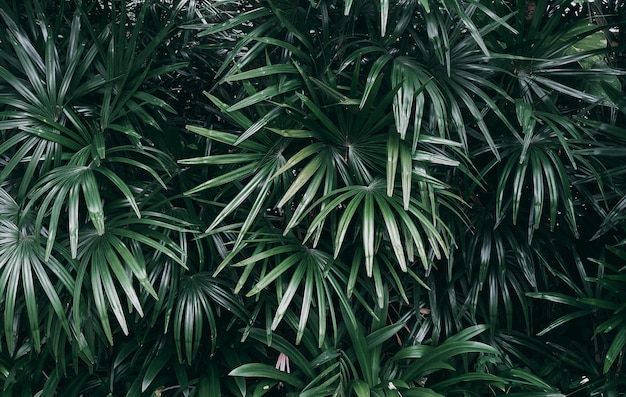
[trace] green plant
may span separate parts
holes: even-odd
[[[319,395],[356,396],[617,395],[623,382],[619,352],[623,351],[621,270],[596,251],[623,240],[624,166],[623,70],[618,69],[622,48],[609,45],[624,30],[617,16],[624,8],[615,2],[436,0],[256,1],[4,1],[0,1],[0,306],[0,385],[5,395],[38,396]]]

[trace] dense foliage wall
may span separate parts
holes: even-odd
[[[626,179],[625,6],[623,2],[413,0],[277,1],[1,1],[0,13],[0,388],[6,396],[246,396],[250,395],[357,396],[622,396],[626,387],[621,368],[626,340],[624,220]]]

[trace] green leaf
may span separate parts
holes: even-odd
[[[495,348],[480,342],[470,341],[455,341],[451,342],[447,341],[445,343],[425,352],[420,359],[409,366],[403,375],[404,380],[410,380],[436,369],[443,368],[447,368],[446,361],[455,356],[470,353],[476,353],[480,352],[484,353],[497,354],[498,352]]]
[[[104,216],[104,211],[97,182],[92,172],[83,172],[83,179],[81,185],[85,201],[90,218],[95,228],[99,235],[103,235],[105,231]]]
[[[387,159],[386,170],[387,194],[390,198],[393,194],[395,183],[395,176],[398,162],[399,148],[400,143],[399,138],[396,134],[389,134],[387,141]]]
[[[145,392],[159,374],[165,367],[168,362],[171,358],[171,356],[161,351],[161,354],[157,354],[155,358],[151,360],[146,369],[142,380],[141,387],[141,391]]]
[[[273,320],[271,326],[272,331],[275,331],[286,312],[289,308],[289,305],[293,299],[307,270],[306,261],[297,266],[294,272],[290,281],[285,290],[284,290]]]
[[[381,37],[385,37],[386,36],[386,32],[389,14],[389,9],[390,5],[389,0],[380,0],[380,16],[381,22],[380,20],[381,28]]]
[[[228,375],[231,376],[237,376],[259,378],[266,378],[286,383],[297,388],[301,388],[304,387],[304,382],[300,380],[297,376],[278,370],[271,366],[265,364],[255,363],[247,363],[249,364],[244,364],[232,370]]]
[[[404,246],[399,230],[397,222],[390,207],[387,203],[385,198],[376,196],[378,207],[385,223],[390,241],[400,268],[405,273],[407,269]]]
[[[487,373],[466,373],[464,374],[456,374],[451,379],[436,383],[431,386],[437,390],[444,390],[449,387],[457,385],[463,382],[468,382],[468,386],[474,384],[482,384],[486,383],[490,386],[482,386],[491,388],[496,387],[505,392],[507,385],[507,380],[501,377]]]
[[[339,254],[345,238],[349,225],[352,221],[356,212],[364,198],[366,193],[362,191],[356,193],[347,204],[345,209],[337,225],[337,230],[335,239],[334,244],[334,258],[337,258]]]
[[[371,373],[371,357],[369,348],[364,333],[363,327],[358,321],[354,315],[354,313],[347,300],[344,295],[338,292],[338,296],[340,303],[340,307],[346,328],[348,334],[352,343],[352,348],[354,349],[358,363],[363,373],[363,377],[367,385],[374,385],[374,374]]]
[[[577,299],[562,293],[555,292],[549,293],[543,293],[527,292],[526,295],[533,298],[546,300],[551,302],[564,304],[585,309],[587,306],[581,303]]]
[[[233,74],[224,77],[223,81],[226,82],[238,81],[251,79],[264,77],[279,74],[279,75],[290,74],[297,74],[298,72],[294,66],[290,64],[279,64],[275,65],[270,65],[261,67],[232,75]]]
[[[367,383],[364,382],[358,379],[355,379],[352,383],[352,388],[354,391],[357,397],[370,397],[370,388]]]
[[[365,195],[365,199],[363,207],[362,220],[362,237],[364,250],[366,274],[370,277],[372,277],[375,251],[375,225],[374,198],[372,193],[367,192]]]
[[[388,54],[384,54],[377,58],[373,64],[366,81],[365,87],[359,108],[364,110],[365,105],[368,101],[370,96],[375,91],[374,88],[382,77],[382,70],[388,62],[392,60],[392,56]],[[382,5],[383,0],[381,0]]]
[[[514,368],[507,371],[505,375],[511,376],[511,377],[524,380],[528,384],[533,386],[533,387],[541,389],[552,393],[556,392],[555,388],[542,379],[538,376],[528,372]],[[562,396],[560,393],[557,395]]]
[[[301,87],[301,82],[297,80],[287,80],[286,82],[276,85],[268,87],[232,105],[225,109],[226,112],[234,112],[267,100],[279,95],[296,90]],[[240,140],[244,140],[240,138]]]
[[[626,344],[626,326],[619,329],[607,351],[603,367],[603,373],[608,373],[608,372],[615,361],[623,352],[624,347]]]
[[[379,346],[396,335],[400,330],[407,325],[404,323],[397,323],[388,325],[374,331],[368,335],[367,334],[366,341],[369,347],[373,349]]]

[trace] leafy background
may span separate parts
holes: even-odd
[[[344,396],[620,396],[625,388],[622,366],[626,341],[624,251],[625,170],[624,2],[407,0],[285,1],[1,1],[0,11],[0,387],[6,396],[259,396],[263,395]]]

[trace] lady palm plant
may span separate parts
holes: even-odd
[[[564,2],[536,2],[532,11],[521,2],[496,4],[444,2],[435,6],[427,2],[380,3],[358,2],[287,5],[279,2],[243,6],[242,14],[218,24],[197,26],[201,35],[240,34],[242,39],[226,46],[225,64],[218,72],[222,83],[206,94],[218,115],[210,126],[189,129],[211,139],[215,153],[182,162],[186,164],[220,164],[216,175],[189,193],[195,195],[242,177],[245,182],[229,196],[219,193],[223,208],[206,232],[236,230],[233,249],[217,270],[233,269],[241,288],[249,284],[249,296],[276,295],[265,332],[280,331],[281,320],[289,317],[290,304],[297,308],[296,344],[306,332],[311,307],[318,306],[320,346],[324,338],[324,314],[335,320],[337,309],[324,306],[333,299],[320,285],[326,273],[311,277],[295,252],[306,248],[333,254],[324,264],[329,272],[341,269],[347,277],[346,294],[362,304],[370,314],[383,304],[384,292],[391,288],[398,304],[412,308],[415,320],[420,307],[430,316],[409,326],[411,337],[430,336],[435,343],[474,322],[489,322],[494,345],[502,333],[537,332],[537,315],[525,293],[562,287],[571,281],[557,269],[566,269],[568,275],[588,249],[580,241],[593,235],[619,187],[606,168],[621,151],[615,119],[602,116],[616,108],[621,73],[606,63],[607,43],[602,26],[590,24],[581,6]],[[365,299],[361,291],[374,291],[371,303]],[[514,366],[512,350],[505,361]],[[582,251],[570,251],[574,240]],[[253,196],[249,209],[241,208]]]
[[[622,240],[623,166],[617,161],[623,153],[622,72],[611,66],[613,60],[599,16],[586,4],[543,0],[535,2],[321,0],[301,4],[274,0],[258,2],[53,2],[33,0],[1,4],[0,61],[0,291],[2,347],[0,365],[3,392],[12,395],[191,395],[482,396],[486,395],[559,396],[560,391],[590,393],[620,390],[619,370],[605,377],[592,360],[576,362],[574,347],[601,337],[599,332],[567,333],[573,346],[549,339],[549,331],[603,308],[619,312],[618,295],[590,297],[591,282],[616,290],[614,278],[589,279],[596,247]],[[533,306],[533,298],[574,304],[582,310],[572,314]],[[610,369],[623,346],[620,329],[608,348]],[[607,319],[600,333],[621,326]],[[572,290],[585,299],[576,301],[562,294]]]
[[[478,144],[474,163],[486,165],[481,174],[489,186],[486,191],[472,190],[472,208],[478,210],[477,232],[468,242],[470,257],[463,257],[457,268],[472,269],[463,289],[467,297],[462,308],[482,307],[483,314],[471,314],[489,317],[492,324],[504,320],[508,329],[520,329],[533,334],[540,331],[556,313],[534,307],[526,296],[544,296],[532,290],[546,291],[557,296],[579,284],[578,274],[592,274],[595,265],[585,258],[597,255],[597,247],[622,239],[620,231],[609,232],[608,210],[622,197],[622,181],[614,159],[623,152],[623,123],[614,115],[619,102],[612,93],[614,88],[621,92],[620,71],[606,69],[607,42],[600,26],[590,25],[589,21],[577,17],[583,10],[579,5],[538,2],[534,14],[516,26],[525,34],[512,37],[503,31],[497,43],[500,52],[511,51],[503,60],[502,68],[509,67],[512,73],[501,75],[499,86],[506,87],[513,99],[508,107],[512,119],[518,121],[522,139],[503,136],[497,142],[508,160],[482,162],[492,154]],[[581,386],[599,374],[593,360],[576,362],[579,353],[562,349],[557,340],[553,352],[560,358],[548,358],[554,364],[531,366],[535,371],[560,379],[563,391],[597,392],[620,389],[613,386],[600,386],[602,380]],[[578,328],[574,337],[579,345],[590,346],[593,330]],[[526,344],[536,357],[544,357],[526,338],[519,336],[520,347]],[[557,369],[564,361],[573,366],[566,371]],[[515,348],[509,352],[520,359],[520,350]]]
[[[610,88],[621,89],[618,72],[607,68],[599,54],[605,50],[597,29],[587,27],[588,20],[567,22],[575,8],[567,3],[541,3],[526,21],[524,1],[495,8],[479,3],[446,2],[436,7],[424,2],[380,3],[361,2],[300,4],[237,4],[242,12],[224,22],[197,26],[201,36],[240,35],[240,40],[225,45],[225,65],[217,72],[221,83],[206,94],[217,116],[204,127],[190,126],[190,130],[211,139],[211,154],[181,161],[186,165],[213,165],[215,174],[187,194],[198,196],[209,193],[222,205],[206,231],[207,237],[233,230],[232,249],[219,266],[216,275],[229,270],[237,280],[237,288],[264,303],[266,334],[292,328],[298,344],[311,325],[317,330],[319,347],[328,333],[341,334],[336,307],[326,305],[343,292],[371,315],[384,306],[398,304],[419,320],[407,327],[412,338],[430,337],[435,343],[476,321],[491,323],[492,329],[520,327],[532,333],[532,311],[524,293],[549,285],[551,258],[567,262],[553,242],[559,236],[563,245],[580,235],[577,208],[606,191],[603,161],[615,145],[593,138],[593,128],[611,128],[590,116],[597,106],[614,106],[609,96]],[[591,92],[579,83],[581,75],[599,81],[601,89]],[[322,260],[311,267],[300,252],[312,252]],[[346,280],[343,288],[327,288],[329,277]],[[388,303],[382,298],[391,287],[395,302]],[[500,322],[499,302],[505,306],[506,322]],[[522,321],[514,320],[515,305],[524,314]],[[565,237],[553,233],[566,225],[570,225]],[[317,307],[317,321],[311,324],[311,309]],[[520,231],[521,213],[529,220]],[[237,374],[254,375],[248,366]],[[234,180],[243,182],[231,189]]]
[[[173,107],[167,104],[160,81],[170,81],[172,90],[186,77],[179,72],[187,63],[168,46],[187,40],[177,27],[200,9],[181,1],[174,4],[27,1],[2,3],[0,15],[2,19],[0,73],[1,176],[3,241],[0,256],[0,303],[2,307],[2,391],[8,395],[142,395],[168,388],[206,390],[207,377],[217,378],[218,367],[189,379],[196,369],[182,362],[192,359],[200,342],[216,348],[214,336],[228,328],[217,323],[219,305],[248,320],[243,304],[218,280],[214,280],[203,266],[205,247],[192,239],[201,223],[196,212],[186,212],[190,202],[180,195],[186,188],[180,170],[169,154],[185,150],[186,141],[163,136],[176,131]],[[213,338],[204,336],[199,325],[207,321]]]

